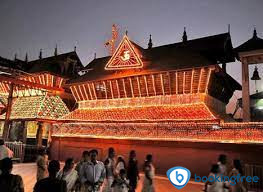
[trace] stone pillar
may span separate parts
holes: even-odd
[[[42,122],[38,122],[38,127],[36,137],[36,143],[37,147],[42,147],[42,143],[43,129],[43,123]]]
[[[241,63],[242,61],[242,99],[243,117],[243,122],[249,122],[250,120],[250,101],[249,84],[249,72],[248,63],[246,58],[242,58]]]

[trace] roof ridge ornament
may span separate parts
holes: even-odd
[[[151,36],[152,37],[151,33],[150,36],[148,44],[148,49],[151,49],[153,45],[152,40]]]
[[[230,35],[231,26],[232,25],[228,24],[228,32]]]
[[[28,61],[28,53],[26,53],[25,60],[26,64]]]
[[[253,34],[253,38],[257,38],[257,34],[256,27],[254,27]]]
[[[109,54],[112,55],[113,55],[113,54],[115,50],[115,44],[118,38],[118,29],[116,25],[114,23],[112,26],[112,35],[111,39],[110,39],[103,44],[107,47],[108,45],[109,47]]]
[[[40,59],[42,59],[42,49],[40,49],[39,58]]]
[[[58,55],[58,51],[57,44],[56,45],[54,53],[54,56],[57,56]]]
[[[186,31],[186,27],[184,27],[184,33],[183,31],[182,41],[185,42],[186,42],[188,38],[187,35]]]
[[[127,35],[124,35],[124,36],[121,42],[117,48],[113,55],[108,62],[105,67],[105,70],[117,70],[126,69],[137,68],[141,68],[143,67],[143,63],[136,50],[134,46],[129,39]]]

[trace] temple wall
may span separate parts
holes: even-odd
[[[233,158],[240,158],[244,163],[255,164],[259,164],[263,165],[262,155],[263,148],[263,144],[241,144],[223,143],[193,142],[175,141],[171,142],[167,141],[150,141],[122,140],[85,138],[67,137],[52,137],[51,154],[51,158],[54,159],[64,160],[68,157],[74,157],[76,161],[80,159],[83,150],[89,150],[95,148],[99,151],[99,159],[102,160],[106,158],[108,147],[114,147],[117,155],[123,155],[126,160],[127,160],[130,150],[136,150],[141,169],[145,156],[149,153],[153,154],[157,174],[165,174],[168,169],[175,166],[182,166],[187,168],[192,172],[192,176],[195,173],[199,175],[208,175],[211,163],[216,163],[218,155],[222,153],[227,155],[229,159],[229,167]]]

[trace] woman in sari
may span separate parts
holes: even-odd
[[[74,162],[73,158],[68,158],[65,163],[65,165],[63,169],[58,172],[57,178],[60,179],[65,180],[67,185],[67,192],[71,192],[75,190],[75,184],[78,178],[78,173],[74,168]]]

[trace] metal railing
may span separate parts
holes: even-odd
[[[13,156],[12,160],[14,161],[23,162],[31,162],[35,161],[39,149],[42,148],[44,149],[45,148],[44,146],[40,147],[38,147],[35,145],[24,144],[21,142],[10,142],[9,141],[5,142],[5,144],[9,149],[13,151]]]
[[[5,144],[9,149],[13,151],[13,158],[11,158],[15,161],[23,162],[24,161],[25,151],[25,144],[24,144],[21,142],[5,142]]]
[[[251,183],[246,182],[246,186],[249,191],[262,192],[263,190],[263,179],[262,181],[263,175],[263,165],[257,165],[245,164],[245,176],[249,176],[253,177],[256,176],[260,179],[259,180],[258,182],[253,182],[253,179]]]

